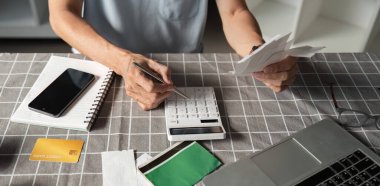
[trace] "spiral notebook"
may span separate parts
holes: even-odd
[[[89,131],[96,118],[108,90],[111,84],[114,74],[112,70],[102,64],[92,61],[53,56],[49,60],[38,78],[25,98],[11,118],[12,122],[36,125],[52,127],[69,129],[85,131]],[[68,68],[71,68],[90,73],[95,75],[95,80],[76,100],[65,112],[61,117],[56,118],[33,111],[28,108],[28,104],[62,73]]]

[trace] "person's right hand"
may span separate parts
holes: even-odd
[[[129,54],[124,57],[125,61],[122,66],[123,66],[119,73],[123,77],[125,84],[125,88],[126,94],[136,101],[137,101],[140,107],[145,110],[149,110],[155,108],[171,94],[174,87],[170,77],[170,72],[169,68],[153,60],[138,54]],[[142,71],[133,64],[134,61],[149,69],[153,72],[155,72],[161,76],[165,83],[158,83],[150,78]]]

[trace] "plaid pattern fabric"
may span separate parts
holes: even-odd
[[[327,53],[315,55],[311,58],[300,58],[298,64],[300,71],[294,85],[280,93],[275,93],[251,77],[234,77],[227,72],[234,70],[234,63],[240,59],[236,54],[149,54],[148,56],[170,67],[172,71],[172,79],[177,86],[214,86],[223,123],[228,137],[224,140],[201,141],[201,143],[225,163],[233,162],[253,152],[259,151],[279,141],[285,137],[326,117],[337,117],[331,98],[329,89],[330,83],[334,83],[336,97],[340,107],[358,109],[374,115],[380,114],[380,56],[366,53]],[[31,87],[51,55],[85,59],[85,56],[70,54],[10,54],[2,53],[0,57],[0,185],[102,185],[101,152],[114,150],[135,149],[137,158],[144,152],[154,156],[171,145],[166,136],[164,109],[163,105],[151,111],[143,111],[125,94],[123,80],[117,76],[112,85],[97,120],[90,133],[71,130],[60,129],[13,123],[9,119]],[[29,161],[29,156],[37,138],[82,139],[85,143],[79,162],[75,164]],[[380,133],[373,124],[359,128],[346,128],[374,151],[380,152]]]

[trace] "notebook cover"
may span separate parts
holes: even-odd
[[[221,165],[221,162],[214,156],[197,142],[192,142],[186,147],[175,154],[162,163],[156,166],[150,170],[144,173],[147,179],[152,182],[156,186],[178,186],[193,185],[199,182],[201,179]],[[165,157],[165,154],[160,155]]]

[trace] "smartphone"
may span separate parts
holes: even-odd
[[[28,104],[29,109],[41,113],[51,116],[56,117],[60,117],[64,112],[95,79],[95,76],[92,74],[80,71],[72,68],[68,68],[45,89],[33,100]]]

